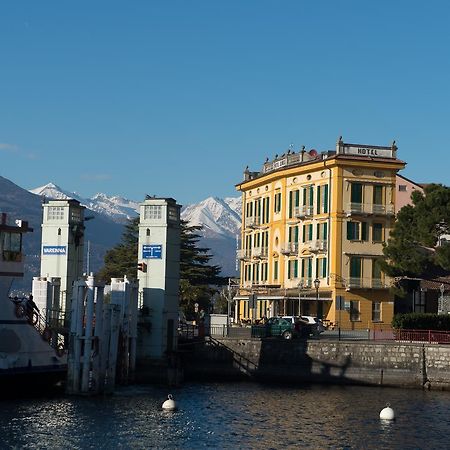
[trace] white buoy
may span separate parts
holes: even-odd
[[[381,410],[380,415],[380,419],[383,420],[395,420],[395,414],[393,409],[391,408],[389,403],[388,403],[385,408]]]
[[[162,405],[162,409],[170,411],[173,411],[177,409],[177,407],[176,403],[173,399],[172,395],[170,394],[169,393],[168,398]]]

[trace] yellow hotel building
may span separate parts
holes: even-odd
[[[235,316],[238,321],[280,315],[313,315],[335,324],[340,321],[341,327],[350,329],[373,328],[375,323],[390,325],[393,314],[393,296],[389,290],[390,281],[380,270],[376,261],[382,254],[382,248],[394,223],[396,184],[396,173],[406,165],[397,158],[395,142],[389,147],[344,143],[340,137],[335,150],[319,153],[314,150],[295,153],[290,150],[272,161],[266,160],[260,172],[244,171],[244,181],[235,186],[243,195],[241,245],[237,255],[240,262],[240,288],[236,298]]]

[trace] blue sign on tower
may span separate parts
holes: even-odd
[[[143,245],[142,250],[142,259],[162,259],[162,245],[160,244],[156,245],[152,244],[148,245]]]

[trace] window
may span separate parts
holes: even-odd
[[[162,218],[162,206],[156,205],[146,205],[144,208],[144,219],[151,220],[157,220]]]
[[[301,277],[304,278],[308,279],[312,278],[312,258],[303,258],[301,261]]]
[[[350,301],[350,321],[359,321],[360,319],[359,301]]]
[[[375,242],[382,242],[383,240],[383,224],[381,223],[373,223],[372,226],[372,241]]]
[[[62,207],[48,207],[47,212],[47,220],[63,220],[64,218],[64,208]]]
[[[347,239],[350,240],[356,240],[367,241],[367,223],[365,222],[353,222],[349,221],[348,223],[347,221]]]
[[[327,184],[325,185],[317,186],[317,213],[327,213],[328,211],[328,186]]]
[[[178,221],[179,215],[179,209],[176,207],[168,207],[168,220],[174,221]]]
[[[306,224],[308,225],[303,225],[303,238],[302,242],[308,242],[312,241],[313,237],[313,224]]]
[[[375,322],[380,322],[381,320],[381,302],[372,302],[372,321]]]
[[[382,205],[384,204],[383,197],[383,186],[381,185],[374,185],[373,188],[373,204],[378,205]]]
[[[317,226],[317,239],[320,240],[327,241],[328,237],[327,232],[328,227],[328,223],[326,222],[322,222],[324,223],[318,223]]]
[[[362,203],[363,199],[363,185],[360,183],[351,183],[351,203]]]
[[[360,257],[354,256],[350,258],[350,280],[352,284],[357,285],[360,283],[362,272],[362,258]]]
[[[298,260],[288,260],[288,279],[298,278]]]
[[[278,280],[278,261],[274,261],[274,280]]]
[[[375,259],[373,259],[372,262],[372,288],[379,288],[383,287],[382,284],[382,274],[381,269],[379,265]]]
[[[325,278],[327,274],[327,259],[325,258],[320,258],[316,259],[316,276],[319,278]]]
[[[293,227],[289,227],[288,234],[288,242],[291,243],[298,243],[299,237],[299,231],[298,226],[291,226]]]
[[[406,192],[407,190],[407,186],[405,185],[399,185],[399,191],[402,192]]]
[[[279,192],[275,194],[274,212],[277,213],[279,213],[281,210],[281,192]]]

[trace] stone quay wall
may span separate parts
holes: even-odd
[[[392,342],[315,340],[250,339],[210,338],[203,343],[197,343],[185,351],[183,365],[186,379],[230,379],[251,378],[263,381],[300,383],[309,382],[345,384],[375,385],[450,390],[450,346],[445,345]]]

